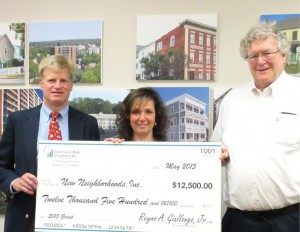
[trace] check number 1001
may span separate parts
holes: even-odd
[[[212,183],[208,183],[192,182],[173,182],[172,184],[172,188],[187,189],[211,189],[213,188],[213,184]]]
[[[214,154],[216,152],[214,148],[200,148],[201,155],[202,154]]]

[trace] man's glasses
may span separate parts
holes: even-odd
[[[273,58],[275,54],[279,52],[279,50],[278,50],[274,52],[266,52],[259,54],[255,54],[247,56],[246,59],[251,62],[257,62],[260,56],[263,60],[269,60]]]

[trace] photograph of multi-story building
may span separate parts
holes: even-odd
[[[38,83],[38,65],[43,58],[50,55],[62,55],[70,59],[76,68],[74,83],[100,83],[102,70],[101,60],[102,52],[102,21],[83,21],[81,22],[65,22],[31,23],[28,25],[29,45],[29,82],[33,84]]]
[[[77,46],[61,46],[59,42],[57,45],[53,46],[50,47],[50,55],[62,55],[66,57],[71,60],[74,65],[76,66],[76,62],[77,60],[76,56],[77,52]]]
[[[170,125],[168,131],[168,141],[193,142],[200,142],[207,141],[208,135],[209,118],[205,112],[206,104],[195,98],[187,94],[183,94],[165,103],[169,113],[169,117]]]
[[[136,69],[136,80],[204,80],[212,81],[216,80],[217,48],[217,29],[216,25],[217,17],[214,13],[209,15],[189,15],[167,16],[142,16],[138,17],[137,36]],[[144,30],[155,31],[158,33],[153,33],[157,37],[149,36]],[[146,43],[144,46],[142,43]]]
[[[7,118],[10,113],[31,108],[41,104],[42,101],[41,98],[35,89],[0,89],[0,133],[1,137],[4,129],[6,124]]]
[[[174,88],[157,87],[156,90],[161,95],[167,109],[169,122],[168,135],[167,133],[168,141],[177,142],[203,142],[208,141],[209,133],[209,87],[172,87]]]
[[[99,128],[101,140],[103,140],[106,138],[113,137],[117,137],[118,135],[118,131],[116,123],[116,119],[117,115],[116,113],[112,114],[113,113],[104,113],[100,112],[97,114],[89,114],[97,119],[98,127]]]

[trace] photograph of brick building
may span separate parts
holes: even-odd
[[[143,46],[141,44],[137,44],[136,62],[136,80],[201,80],[212,81],[216,80],[217,48],[217,29],[213,22],[212,25],[200,22],[203,21],[195,16],[187,15],[180,15],[177,19],[177,25],[163,31],[154,40]],[[141,28],[149,28],[149,25],[144,25],[147,20],[151,21],[152,17],[147,15],[146,19],[142,17],[138,17],[142,22],[138,24],[138,33],[142,33]],[[216,19],[216,15],[209,15],[210,18]],[[155,24],[150,28],[156,29]],[[167,16],[165,20],[169,20]]]

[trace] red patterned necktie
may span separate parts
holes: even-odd
[[[62,137],[60,128],[58,123],[57,118],[59,115],[59,113],[57,112],[52,112],[51,115],[52,120],[51,121],[49,125],[49,129],[48,140],[62,140]]]

